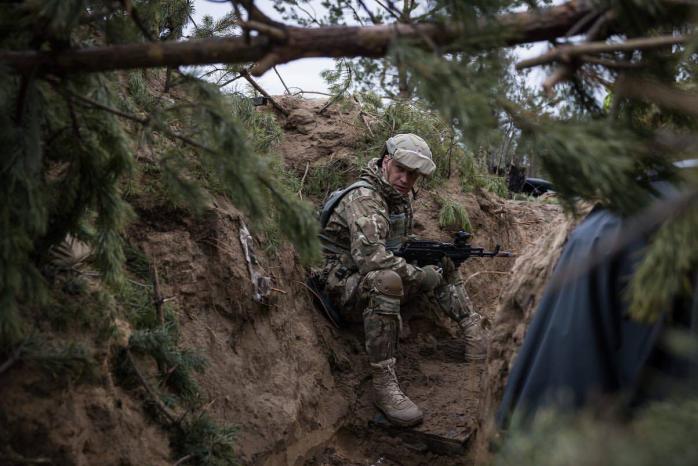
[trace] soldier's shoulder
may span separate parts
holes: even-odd
[[[370,187],[361,186],[361,187],[356,188],[349,192],[342,201],[343,204],[346,205],[357,203],[370,203],[377,202],[383,205],[384,201],[380,193],[376,190]]]

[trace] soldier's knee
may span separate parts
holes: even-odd
[[[366,277],[364,286],[368,289],[368,296],[369,302],[364,317],[366,317],[366,313],[391,314],[398,315],[400,311],[400,302],[404,292],[403,287],[402,280],[398,274],[391,270],[379,270],[368,273]]]
[[[399,299],[403,297],[404,291],[401,277],[394,270],[379,270],[372,273],[371,284],[375,291],[383,295]]]

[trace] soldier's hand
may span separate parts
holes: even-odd
[[[443,270],[443,276],[447,281],[457,272],[457,268],[451,258],[447,256],[443,256],[441,260],[441,267]]]
[[[428,265],[420,269],[423,273],[423,277],[421,281],[422,289],[426,291],[430,291],[434,289],[441,282],[442,276],[442,270],[434,265]]]

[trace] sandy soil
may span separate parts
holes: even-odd
[[[128,238],[158,264],[164,296],[170,297],[180,323],[182,345],[205,355],[210,365],[204,374],[197,375],[208,414],[219,422],[237,426],[237,461],[244,465],[470,465],[486,456],[473,456],[473,448],[505,378],[512,356],[521,340],[531,307],[556,256],[545,251],[560,250],[568,227],[558,205],[539,202],[514,202],[483,192],[463,194],[455,177],[433,192],[423,191],[415,202],[416,232],[423,238],[449,240],[454,232],[438,228],[438,197],[445,197],[466,207],[474,229],[473,244],[491,248],[498,244],[520,256],[515,259],[472,259],[459,269],[475,306],[493,326],[490,360],[479,364],[466,363],[457,327],[443,316],[425,311],[424,303],[416,302],[404,308],[404,326],[399,353],[398,374],[406,393],[426,411],[425,423],[416,429],[389,428],[371,403],[370,379],[361,326],[336,329],[315,309],[303,284],[306,275],[288,244],[275,256],[264,255],[265,237],[256,236],[257,272],[271,278],[271,293],[266,299],[256,302],[239,235],[245,217],[222,198],[205,217],[197,219],[144,198],[135,202],[139,219],[129,227]],[[55,387],[20,365],[0,378],[0,433],[10,425],[10,442],[27,458],[52,458],[56,464],[84,465],[171,464],[176,462],[165,429],[146,415],[143,390],[125,390],[103,380],[90,385]],[[300,175],[330,162],[351,159],[358,132],[365,131],[355,109],[328,108],[322,115],[316,114],[325,101],[281,98],[291,115],[281,121],[286,131],[279,149],[288,168]],[[108,380],[112,369],[106,357],[103,376]],[[510,311],[524,306],[527,313]],[[33,451],[33,441],[41,444]]]

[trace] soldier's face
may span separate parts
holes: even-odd
[[[387,157],[384,160],[382,165],[384,178],[399,192],[404,195],[408,194],[420,176],[418,172],[402,165],[394,160],[393,158]]]

